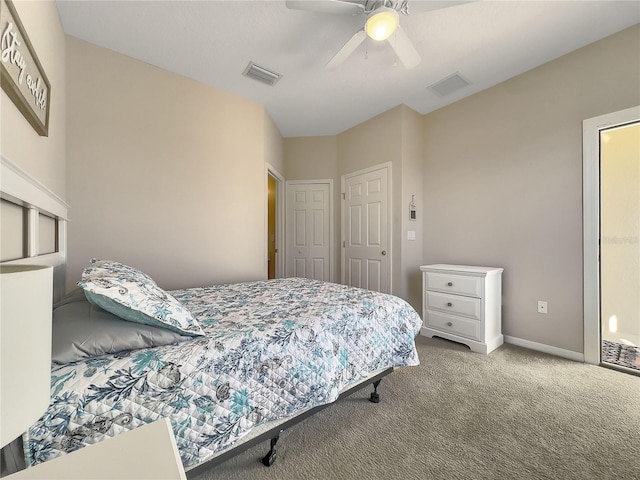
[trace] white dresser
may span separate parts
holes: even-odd
[[[421,330],[421,334],[430,337],[436,336],[468,345],[475,352],[487,354],[504,343],[501,325],[501,280],[503,268],[438,264],[419,267],[423,274],[423,319],[424,325]]]

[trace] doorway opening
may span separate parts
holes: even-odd
[[[585,361],[640,375],[640,257],[640,106],[584,121],[584,275]]]
[[[601,329],[601,360],[603,364],[632,369],[640,373],[640,249],[639,241],[640,225],[640,121],[600,131],[600,175],[601,217],[600,221]]]
[[[271,166],[267,164],[267,268],[267,278],[270,279],[282,278],[284,269],[283,265],[284,261],[283,236],[284,221],[283,214],[284,192],[284,178]]]

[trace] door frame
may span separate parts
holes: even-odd
[[[273,177],[276,181],[276,263],[275,278],[284,278],[284,259],[286,254],[284,244],[284,212],[285,178],[270,164],[266,161],[265,190],[265,219],[265,266],[266,278],[268,275],[268,176]]]
[[[393,184],[392,177],[392,162],[386,162],[346,174],[341,176],[341,283],[346,285],[345,272],[346,274],[345,257],[346,239],[345,232],[346,227],[345,223],[346,219],[345,210],[345,184],[347,179],[375,171],[385,169],[387,170],[387,229],[389,269],[389,293],[393,294],[393,234],[392,197],[393,199],[392,188]]]
[[[286,180],[284,189],[286,192],[288,185],[301,185],[324,184],[328,184],[329,188],[329,276],[330,282],[335,282],[334,273],[334,237],[334,198],[333,179],[320,179],[316,180]],[[288,198],[285,197],[284,204],[286,209],[288,206]],[[282,272],[286,272],[285,267]]]
[[[583,120],[583,266],[584,284],[583,288],[584,316],[584,362],[592,364],[601,364],[601,338],[600,299],[600,132],[604,130],[640,121],[640,105],[631,108]]]

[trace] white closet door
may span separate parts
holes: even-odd
[[[327,281],[331,281],[331,220],[331,189],[329,183],[317,183],[287,182],[286,191],[287,212],[286,217],[286,277],[304,277]]]
[[[390,293],[390,274],[389,203],[388,167],[383,167],[375,170],[343,177],[344,204],[343,209],[344,240],[343,283],[352,286],[383,292]]]

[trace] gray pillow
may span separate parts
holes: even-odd
[[[101,309],[85,300],[77,297],[70,302],[60,302],[53,312],[52,349],[52,362],[59,364],[64,364],[88,358],[125,351],[164,345],[175,343],[194,338],[184,336],[172,331],[147,325],[129,322]]]

